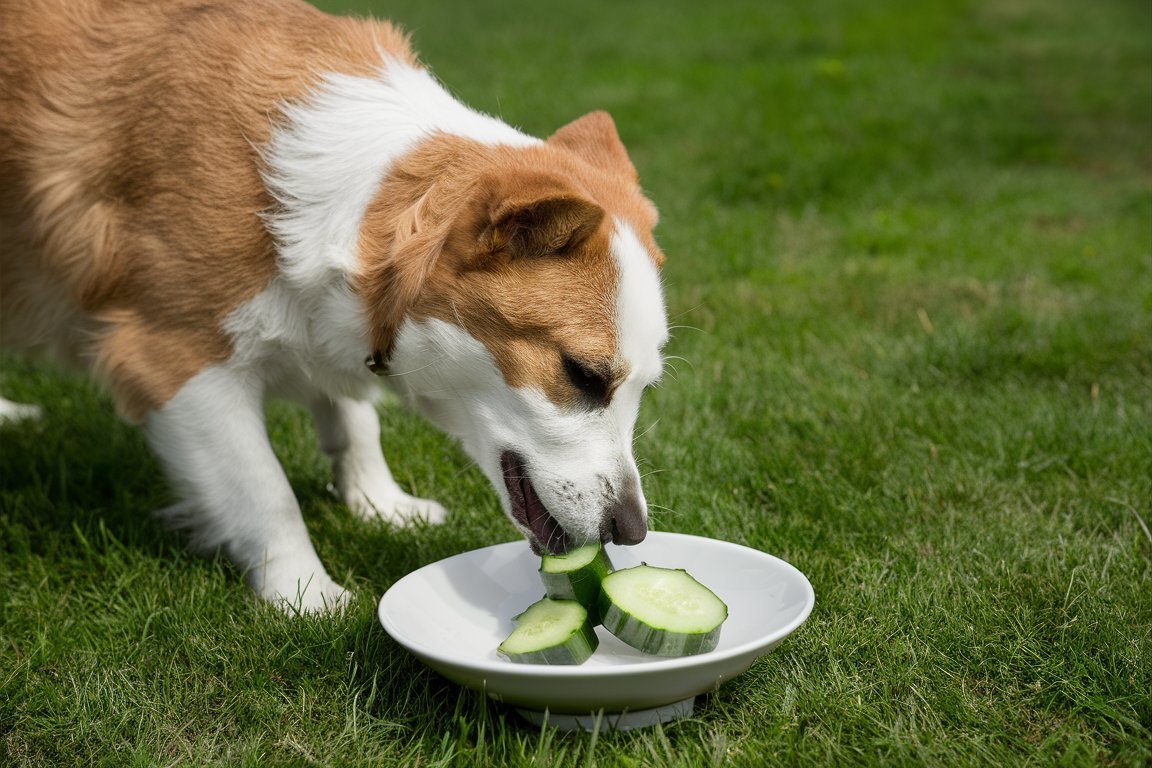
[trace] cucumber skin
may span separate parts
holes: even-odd
[[[682,656],[702,654],[714,650],[719,642],[723,621],[707,633],[680,633],[654,627],[623,611],[612,602],[606,592],[601,591],[599,599],[599,611],[601,622],[606,629],[623,642],[636,649],[649,654],[661,656]],[[686,573],[685,569],[675,569]]]
[[[602,595],[600,610],[602,623],[613,635],[630,646],[648,654],[673,657],[701,654],[714,650],[718,644],[723,623],[706,633],[678,633],[652,627],[620,610],[607,597]]]
[[[588,612],[590,621],[593,626],[601,623],[600,610],[600,585],[603,579],[615,569],[606,551],[601,547],[597,555],[586,565],[573,571],[558,573],[545,572],[541,567],[539,574],[549,598],[575,600],[583,605]]]
[[[520,654],[510,654],[504,651],[502,644],[497,650],[500,656],[514,663],[559,665],[578,665],[587,660],[598,647],[599,641],[591,622],[587,620],[563,643],[539,650]]]

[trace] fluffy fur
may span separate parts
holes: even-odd
[[[263,400],[271,394],[295,399],[312,409],[321,448],[332,460],[336,487],[353,512],[402,524],[445,520],[441,505],[409,496],[394,482],[382,455],[371,368],[460,442],[492,482],[511,520],[539,551],[591,538],[638,542],[646,532],[646,508],[630,445],[641,392],[659,377],[666,324],[657,270],[663,259],[650,234],[657,220],[609,117],[594,112],[541,141],[457,103],[417,62],[403,35],[387,23],[327,16],[295,0],[194,1],[8,0],[0,8],[0,335],[8,346],[48,348],[102,377],[125,418],[140,423],[181,497],[165,517],[189,530],[196,547],[224,550],[260,595],[309,611],[339,604],[346,598],[315,553],[263,423]],[[30,414],[5,401],[0,415]]]

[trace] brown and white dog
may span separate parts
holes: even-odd
[[[332,459],[337,490],[355,513],[396,523],[444,520],[440,504],[407,495],[394,481],[382,455],[374,396],[378,375],[462,444],[493,484],[510,518],[538,552],[590,539],[638,543],[646,534],[646,507],[632,450],[632,432],[642,391],[660,377],[667,324],[658,270],[663,258],[650,233],[657,219],[608,115],[593,112],[540,141],[460,104],[417,62],[403,34],[386,22],[328,16],[295,0],[3,0],[0,13],[0,338],[6,346],[47,347],[93,371],[107,384],[123,417],[141,425],[182,499],[163,513],[204,549],[222,549],[261,596],[309,611],[340,604],[347,595],[326,573],[307,535],[297,502],[271,447],[262,417],[265,396],[291,397],[312,409],[321,447]]]

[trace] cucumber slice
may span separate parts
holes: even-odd
[[[550,664],[581,664],[597,649],[598,640],[584,607],[577,602],[569,600],[555,600],[545,597],[514,618],[517,626],[497,649],[499,654],[511,661],[519,663]]]
[[[710,590],[698,582],[683,569],[668,569],[642,565],[612,573],[601,584],[600,610],[604,626],[622,641],[643,652],[664,656],[683,656],[703,653],[713,650],[718,643],[722,623],[727,619],[728,607]]]
[[[614,570],[610,559],[600,542],[591,542],[561,555],[546,555],[542,557],[539,573],[548,597],[555,599],[576,600],[588,610],[590,620],[594,625],[600,622],[598,604],[601,581]]]

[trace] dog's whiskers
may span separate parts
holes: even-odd
[[[650,431],[656,427],[659,423],[661,419],[656,419],[647,427],[641,432],[633,437],[633,444],[637,441]]]
[[[394,372],[389,371],[386,375],[389,377],[398,377],[411,375],[427,369],[439,364],[448,356],[442,355],[430,360],[421,366],[407,370]]]

